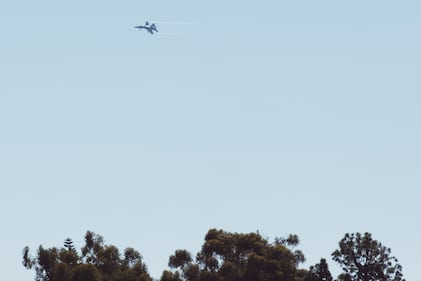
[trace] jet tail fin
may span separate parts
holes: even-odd
[[[157,32],[159,31],[157,29],[155,24],[154,22],[151,26],[151,29]]]

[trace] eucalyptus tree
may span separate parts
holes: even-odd
[[[35,281],[152,281],[145,264],[140,253],[132,248],[126,248],[122,255],[117,247],[112,245],[105,245],[103,237],[87,230],[85,237],[85,243],[79,254],[70,238],[66,239],[62,248],[58,249],[57,247],[47,248],[39,246],[36,256],[32,257],[29,252],[29,247],[25,247],[23,253],[23,265],[28,269],[35,269]]]
[[[221,230],[214,229],[210,229],[207,233],[201,249],[196,255],[195,260],[187,250],[177,250],[169,259],[169,265],[174,271],[164,271],[161,277],[160,281],[271,281],[294,281],[297,273],[297,264],[304,259],[303,254],[298,260],[295,252],[286,247],[286,240],[278,239],[271,243],[257,232],[247,233],[232,233]],[[298,245],[298,237],[290,236],[294,238],[294,245]]]

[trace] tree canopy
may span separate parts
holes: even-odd
[[[153,281],[149,275],[146,266],[143,262],[140,253],[132,248],[126,248],[122,257],[117,247],[105,244],[102,237],[92,232],[88,231],[85,236],[85,244],[80,253],[78,253],[71,239],[67,238],[64,242],[63,247],[59,249],[55,247],[46,249],[42,246],[39,246],[36,257],[30,256],[28,247],[25,247],[23,253],[23,264],[26,268],[35,270],[36,275],[35,280],[38,281]]]
[[[328,268],[328,263],[327,265],[326,259],[322,258],[320,261],[320,263],[310,267],[309,272],[310,273],[306,276],[305,281],[332,281],[333,279],[331,274]]]
[[[357,233],[347,234],[339,243],[339,248],[332,253],[333,260],[339,263],[342,268],[344,273],[339,276],[339,280],[344,281],[404,281],[402,273],[402,268],[397,259],[393,256],[391,256],[391,249],[384,246],[380,243],[372,238],[371,233]]]
[[[158,281],[333,281],[326,259],[321,258],[319,263],[306,269],[300,268],[305,260],[304,254],[295,248],[299,245],[299,237],[294,234],[284,237],[275,238],[272,242],[261,236],[259,232],[243,233],[233,233],[216,229],[210,229],[206,234],[200,251],[194,257],[188,250],[178,249],[169,258],[168,269],[163,271]],[[78,251],[71,238],[66,238],[61,247],[46,248],[39,246],[35,257],[31,256],[29,248],[25,247],[23,251],[23,264],[26,268],[35,270],[35,281],[152,281],[142,257],[138,251],[129,247],[122,252],[115,246],[105,244],[103,237],[88,230],[85,235],[85,243]],[[391,250],[372,238],[370,233],[361,234],[347,234],[339,243],[339,248],[332,253],[332,259],[340,264],[343,271],[338,277],[337,281],[403,281],[402,268],[395,257],[391,256]]]
[[[299,243],[298,236],[291,235],[288,239],[277,239],[272,243],[265,239],[258,233],[251,233],[243,234],[226,232],[222,230],[210,229],[206,235],[203,246],[194,259],[187,250],[177,250],[169,259],[169,266],[176,271],[165,271],[161,277],[161,281],[174,281],[178,280],[187,281],[221,281],[225,280],[236,281],[273,281],[277,280],[290,281],[294,280],[297,270],[297,264],[304,260],[304,257],[300,251],[293,252],[286,247],[290,245],[296,246]]]

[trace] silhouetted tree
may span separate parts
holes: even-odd
[[[89,231],[85,234],[85,245],[82,249],[81,257],[76,250],[71,239],[66,239],[63,247],[59,250],[55,248],[46,249],[40,246],[36,257],[31,257],[29,253],[29,248],[25,247],[23,253],[23,265],[28,269],[34,268],[36,273],[35,280],[38,281],[153,281],[148,272],[146,266],[143,262],[140,253],[132,248],[126,248],[124,252],[124,258],[122,258],[117,247],[110,245],[105,245],[101,236]]]
[[[210,229],[206,234],[201,250],[193,257],[191,253],[186,250],[176,250],[174,254],[170,256],[168,264],[171,270],[164,270],[159,281],[333,281],[327,262],[323,259],[308,270],[297,268],[299,264],[305,261],[304,255],[301,251],[296,249],[299,243],[298,235],[292,234],[287,237],[276,238],[271,242],[261,236],[259,232],[245,233],[233,233],[215,229]],[[23,258],[22,263],[25,268],[35,270],[35,281],[152,281],[145,264],[140,253],[134,249],[129,247],[121,254],[116,246],[105,244],[103,237],[88,230],[85,235],[85,244],[79,252],[70,238],[65,239],[63,246],[59,248],[46,248],[39,246],[35,257],[31,257],[29,247],[23,249]],[[402,268],[397,259],[391,255],[391,250],[372,238],[370,233],[362,234],[347,234],[339,243],[339,248],[332,253],[333,260],[339,263],[344,272],[338,276],[338,281],[403,281]]]
[[[291,250],[293,252],[296,262],[297,265],[305,262],[305,257],[302,251],[300,250],[294,250],[297,245],[298,247],[299,241],[300,243],[298,235],[294,234],[290,234],[287,238],[283,237],[275,238],[275,244],[279,244],[284,246]]]
[[[333,279],[330,272],[328,268],[328,263],[327,265],[326,259],[322,258],[320,261],[320,263],[310,267],[309,273],[305,279],[305,281],[332,281]]]
[[[196,255],[195,262],[187,250],[178,250],[169,258],[169,266],[177,271],[174,272],[164,271],[161,277],[160,281],[178,281],[182,280],[189,281],[267,281],[295,281],[296,267],[297,262],[293,252],[292,252],[282,243],[278,241],[270,243],[258,233],[251,233],[243,234],[226,232],[222,230],[210,229],[206,235],[201,251]],[[295,245],[299,244],[296,236]]]
[[[338,278],[342,281],[404,281],[402,273],[402,268],[395,257],[390,255],[391,253],[391,249],[387,248],[377,241],[372,239],[371,233],[359,234],[361,233],[351,234],[346,233],[343,239],[339,243],[339,248],[332,253],[333,260],[339,263],[344,272]]]
[[[64,246],[60,249],[59,253],[59,257],[60,261],[67,264],[68,265],[72,266],[77,264],[79,260],[80,257],[79,257],[75,247],[71,238],[67,238],[64,242]]]
[[[73,242],[71,238],[66,238],[64,242],[64,249],[66,249],[68,251],[76,252],[76,250],[74,246]]]

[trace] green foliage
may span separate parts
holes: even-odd
[[[354,234],[346,234],[344,238],[339,242],[339,248],[332,253],[333,260],[339,263],[342,268],[344,273],[339,276],[339,280],[344,281],[404,281],[402,273],[402,267],[397,263],[398,261],[395,257],[390,256],[391,252],[390,248],[387,248],[377,241],[373,240],[370,233],[366,233],[363,235],[359,233]]]
[[[67,238],[64,242],[64,247],[60,249],[59,254],[59,259],[64,263],[70,265],[76,265],[79,259],[76,249],[71,238]]]
[[[291,250],[293,252],[295,260],[297,265],[305,262],[305,257],[302,251],[300,250],[294,250],[294,249],[299,243],[299,237],[295,234],[290,234],[287,238],[283,237],[275,238],[275,244],[284,246]]]
[[[101,236],[89,231],[88,230],[85,236],[85,245],[82,249],[82,260],[86,263],[98,265],[99,261],[98,262],[98,257],[101,256],[104,246],[104,244],[102,236]]]
[[[306,270],[297,268],[299,264],[305,261],[304,254],[295,248],[299,245],[299,238],[294,233],[286,237],[277,238],[271,243],[257,232],[247,233],[233,233],[211,228],[207,233],[200,251],[193,257],[191,253],[186,250],[176,250],[174,254],[169,257],[169,266],[172,270],[164,270],[159,281],[333,281],[326,259],[321,259],[319,263]],[[85,244],[78,252],[71,238],[65,239],[63,246],[59,248],[46,248],[39,246],[35,257],[31,257],[29,247],[24,248],[22,254],[22,263],[24,267],[35,271],[35,281],[152,281],[141,255],[137,250],[127,247],[122,254],[116,246],[105,244],[103,237],[88,230],[85,236]],[[403,281],[402,268],[395,257],[391,256],[391,250],[372,238],[370,233],[362,234],[347,234],[339,243],[339,248],[332,253],[333,260],[339,263],[344,272],[338,276],[337,281]]]
[[[96,267],[90,264],[80,264],[73,270],[71,278],[71,281],[100,281],[101,277],[100,273]]]
[[[296,259],[293,252],[292,252],[280,242],[270,243],[258,233],[251,233],[243,234],[226,232],[222,230],[210,229],[206,235],[201,251],[197,254],[194,262],[189,252],[185,250],[178,250],[169,258],[169,266],[178,269],[174,273],[166,271],[162,274],[160,281],[184,280],[185,281],[257,281],[261,280],[270,281],[280,280],[285,281],[293,281],[297,271],[296,266]],[[294,241],[296,246],[298,243],[298,236]]]
[[[65,238],[64,245],[64,250],[70,251],[72,252],[76,252],[76,250],[74,246],[73,242],[71,238],[67,238],[66,240]]]
[[[295,279],[293,280],[298,281],[306,281],[309,279],[307,279],[309,275],[309,271],[305,269],[298,269],[295,275]]]
[[[132,248],[125,249],[123,259],[121,256],[118,248],[112,245],[105,245],[102,237],[92,232],[88,231],[85,236],[85,245],[82,249],[80,256],[69,237],[65,240],[64,245],[60,250],[53,248],[46,249],[40,246],[36,257],[31,257],[29,253],[29,248],[25,247],[23,251],[23,259],[22,264],[28,269],[35,269],[36,276],[35,281],[152,281],[152,278],[148,274],[146,266],[143,262],[140,253]]]
[[[320,261],[320,263],[315,265],[316,266],[311,266],[308,274],[305,279],[305,281],[332,281],[333,279],[330,272],[328,268],[328,265],[325,258],[324,260],[323,257]]]
[[[174,273],[170,271],[166,270],[164,270],[161,276],[160,281],[182,281],[181,276],[180,278],[179,272],[176,272]]]
[[[173,268],[182,267],[186,266],[187,265],[192,262],[192,258],[190,253],[188,251],[184,250],[176,250],[175,254],[171,256],[170,257],[169,262],[169,266]]]

